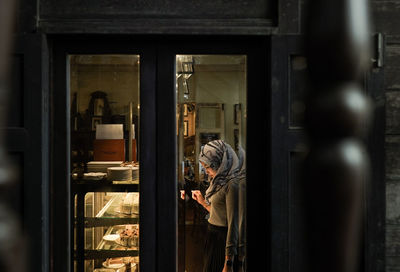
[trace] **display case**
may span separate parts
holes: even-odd
[[[114,184],[106,179],[98,181],[86,180],[82,179],[73,181],[73,192],[75,205],[74,222],[74,263],[75,271],[83,271],[87,272],[96,271],[108,271],[107,269],[114,269],[109,271],[115,271],[119,272],[130,271],[139,271],[139,235],[140,231],[139,218],[139,199],[138,184]]]

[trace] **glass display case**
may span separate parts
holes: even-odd
[[[78,267],[84,265],[84,271],[102,271],[103,268],[114,269],[113,271],[127,271],[127,265],[131,271],[139,271],[139,235],[140,231],[139,222],[139,192],[108,192],[83,192],[90,188],[83,183],[76,186],[77,193],[75,199],[75,250],[76,254],[75,259],[76,272]],[[128,188],[125,189],[135,190],[135,188]]]
[[[73,198],[71,202],[74,212],[73,217],[73,263],[75,272],[135,272],[139,271],[140,212],[139,137],[140,91],[139,82],[139,55],[69,55],[69,88],[71,96],[70,118],[71,122],[71,194]]]

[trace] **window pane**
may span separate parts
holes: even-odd
[[[139,171],[140,151],[139,146],[140,94],[140,55],[69,55],[70,128],[71,133],[70,137],[71,159],[70,163],[72,182],[72,193],[74,197],[74,263],[75,271],[106,271],[105,268],[122,271],[131,266],[133,272],[139,265]]]
[[[178,253],[179,271],[203,271],[203,264],[209,255],[216,256],[215,252],[210,251],[210,242],[215,244],[215,239],[209,237],[211,228],[218,229],[218,235],[229,242],[219,242],[212,246],[222,249],[223,255],[215,261],[220,264],[224,264],[225,255],[236,255],[236,260],[244,258],[245,240],[245,197],[245,164],[247,91],[246,72],[246,55],[176,55],[177,114],[178,162],[177,168],[180,197],[178,210],[179,222]],[[200,153],[210,147],[209,143],[215,140],[222,140],[221,150],[224,154],[229,152],[229,166],[220,161],[220,165],[214,165],[215,171],[229,171],[223,175],[222,181],[212,178],[212,174],[202,167],[199,160]],[[194,195],[198,192],[206,199],[196,202]],[[226,188],[232,188],[232,195],[226,194]],[[232,242],[234,246],[226,246]],[[206,155],[214,156],[212,152]],[[236,233],[232,237],[229,233]]]

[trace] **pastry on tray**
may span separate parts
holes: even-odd
[[[105,262],[103,262],[103,266],[106,268],[109,268],[116,269],[124,267],[125,265],[123,258],[107,258]]]
[[[131,192],[133,193],[128,193],[123,200],[122,200],[118,210],[117,211],[124,214],[129,215],[134,214],[138,214],[139,212],[139,193],[135,192]]]
[[[130,265],[132,269],[133,267],[135,270],[131,270],[133,271],[136,271],[136,267],[136,263],[135,263],[133,258],[131,257],[121,257],[119,258],[107,258],[105,262],[103,262],[103,266],[107,268],[118,269],[126,267],[126,265]]]
[[[139,225],[125,225],[125,228],[119,231],[119,236],[120,234],[119,240],[119,244],[126,247],[137,247],[139,244]]]

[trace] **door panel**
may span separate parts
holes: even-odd
[[[302,158],[306,149],[304,135],[303,121],[305,108],[303,95],[306,88],[306,75],[307,63],[301,46],[303,41],[297,36],[273,36],[271,40],[271,80],[272,104],[271,128],[272,164],[271,197],[271,265],[272,271],[306,271],[303,261],[303,248],[304,244],[302,240],[302,218],[301,201],[299,191],[300,171]]]
[[[54,40],[54,88],[52,92],[52,162],[52,220],[57,223],[52,225],[52,240],[54,245],[66,245],[61,247],[54,246],[52,250],[54,267],[63,267],[68,272],[73,271],[75,258],[79,260],[76,267],[77,271],[84,271],[84,259],[100,259],[108,257],[121,257],[123,253],[106,249],[101,252],[92,248],[85,248],[84,244],[74,247],[74,237],[85,238],[85,228],[95,227],[94,236],[102,234],[99,227],[109,226],[112,222],[121,224],[132,223],[129,229],[136,233],[138,218],[122,218],[113,216],[105,218],[89,218],[83,221],[85,205],[90,209],[92,203],[99,203],[106,199],[111,206],[112,201],[122,201],[118,197],[124,196],[128,203],[135,194],[126,195],[125,193],[139,190],[140,196],[139,216],[140,232],[140,264],[147,271],[156,271],[156,231],[156,227],[159,221],[156,217],[156,165],[157,152],[156,135],[156,67],[156,58],[154,46],[143,43],[128,41],[123,39],[118,42],[85,40]],[[139,175],[140,185],[128,182],[107,184],[107,182],[84,183],[75,182],[71,173],[73,166],[70,146],[71,132],[77,128],[76,118],[70,118],[71,110],[70,83],[71,72],[81,74],[78,86],[72,86],[71,90],[93,90],[95,97],[104,95],[96,92],[97,87],[116,90],[120,96],[125,96],[130,91],[129,84],[136,84],[131,91],[138,90],[138,82],[140,82],[140,102],[135,98],[135,106],[141,115],[135,123],[140,125],[139,135],[135,135],[139,145],[137,157],[140,161]],[[105,100],[91,103],[89,98],[84,104],[89,106],[88,111],[81,109],[83,114],[89,114],[90,118],[81,128],[94,137],[97,122],[112,123],[116,120],[121,123],[120,112],[128,113],[126,120],[132,121],[135,110],[129,110],[128,99],[124,99],[122,107],[113,121],[103,112],[100,117]],[[69,56],[80,56],[76,71],[69,69]],[[127,155],[125,160],[134,160],[133,156],[128,155],[131,151],[130,145],[131,141],[126,141],[126,149],[120,152]],[[133,132],[127,124],[123,132],[125,140],[132,137]],[[138,59],[126,58],[130,55],[140,55],[140,69]],[[74,215],[82,216],[76,223],[77,233],[74,232],[75,220]],[[88,64],[98,68],[98,73],[93,73]],[[101,194],[89,192],[110,192],[104,199]],[[120,101],[111,95],[110,103]],[[107,56],[107,63],[100,55]],[[102,266],[98,261],[95,267]],[[95,155],[88,153],[90,159]],[[121,191],[125,194],[114,194]],[[72,193],[77,193],[77,199]],[[77,208],[74,213],[75,203]],[[136,248],[133,253],[137,254]]]
[[[205,249],[208,224],[208,211],[193,198],[192,192],[197,191],[204,195],[211,182],[204,168],[200,163],[198,158],[206,144],[214,140],[222,140],[230,146],[237,154],[240,147],[245,153],[246,147],[247,99],[247,66],[246,55],[242,54],[231,55],[223,54],[214,54],[212,55],[180,55],[176,56],[177,73],[176,77],[177,85],[177,109],[178,133],[177,162],[179,188],[182,195],[178,203],[179,224],[178,255],[179,271],[203,271],[203,261],[207,253]],[[245,198],[238,197],[237,205],[238,217],[233,217],[239,227],[238,248],[242,249],[240,245],[245,246],[245,215],[244,210],[246,206]],[[246,192],[246,180],[242,179],[241,184],[238,188],[238,195],[243,196]],[[193,69],[179,69],[185,65],[191,66]],[[234,207],[233,203],[229,203],[229,207]],[[219,261],[223,263],[223,256]],[[245,161],[243,167],[247,167]]]
[[[8,94],[8,101],[7,126],[3,128],[6,142],[4,149],[8,152],[11,164],[19,174],[13,190],[9,195],[12,199],[13,207],[21,216],[22,227],[29,239],[26,240],[26,249],[30,253],[27,267],[36,267],[43,272],[49,270],[49,253],[48,247],[49,243],[48,228],[49,223],[48,208],[48,136],[47,132],[48,124],[48,51],[46,41],[42,35],[34,34],[15,36],[15,44],[11,62],[12,66],[11,75],[11,90]]]
[[[271,90],[272,94],[271,144],[272,148],[271,213],[271,271],[293,271],[300,272],[307,271],[307,265],[305,261],[306,250],[304,236],[303,208],[299,185],[302,161],[307,150],[307,144],[303,125],[304,97],[308,87],[307,68],[307,60],[304,56],[303,37],[294,35],[272,36],[271,41]],[[371,97],[375,103],[373,122],[369,133],[365,139],[371,159],[372,178],[366,182],[367,186],[364,195],[364,209],[363,240],[361,253],[359,259],[359,271],[384,271],[384,243],[385,199],[384,168],[383,154],[384,138],[384,127],[383,69],[375,67],[365,74],[363,83],[367,95]]]
[[[268,129],[269,123],[269,105],[268,87],[266,74],[268,57],[265,48],[269,48],[265,38],[223,38],[214,39],[186,39],[182,40],[178,38],[162,45],[159,56],[158,76],[159,96],[158,112],[162,113],[159,120],[164,120],[163,124],[158,125],[160,133],[166,129],[171,135],[159,135],[161,140],[159,144],[164,146],[166,153],[173,154],[175,164],[178,155],[176,146],[172,147],[172,143],[176,144],[177,132],[177,112],[175,107],[171,109],[171,101],[176,101],[175,93],[170,91],[176,89],[176,74],[175,67],[170,65],[170,61],[178,56],[189,55],[247,55],[247,108],[242,114],[237,106],[237,113],[247,117],[247,130],[242,132],[247,136],[246,156],[247,164],[247,196],[247,209],[249,214],[256,215],[247,217],[247,241],[248,271],[255,271],[259,266],[259,260],[265,258],[269,249],[268,228],[268,211],[269,203],[268,198],[269,166],[269,159],[268,155],[269,141]],[[163,153],[161,161],[165,168],[159,172],[161,182],[163,189],[159,195],[159,216],[164,218],[165,227],[160,226],[159,234],[177,231],[177,204],[175,196],[178,188],[177,179],[177,164],[171,165],[171,156]],[[159,248],[160,256],[169,248],[165,259],[160,260],[163,264],[167,261],[170,266],[176,259],[176,237],[163,235],[162,243],[166,248]],[[229,109],[233,116],[234,109],[233,104],[231,109],[224,107],[225,118],[233,121],[233,117],[228,114]],[[175,209],[175,213],[171,213],[171,209]],[[260,250],[260,244],[264,245]]]

